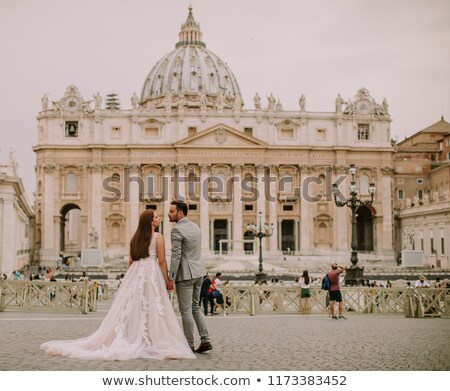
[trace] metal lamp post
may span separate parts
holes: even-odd
[[[255,282],[261,285],[262,282],[266,280],[266,273],[263,272],[263,267],[262,244],[262,240],[264,237],[268,237],[272,236],[274,228],[273,222],[270,226],[266,223],[263,226],[262,221],[262,212],[259,212],[259,224],[247,224],[246,228],[246,232],[250,233],[251,237],[257,237],[259,240],[259,264],[258,271],[255,275]]]
[[[335,182],[332,187],[332,191],[335,203],[338,207],[342,207],[346,206],[352,209],[352,217],[351,221],[352,225],[351,254],[350,260],[352,264],[346,271],[345,285],[360,285],[363,280],[363,267],[358,266],[358,247],[356,225],[356,211],[361,206],[368,206],[372,205],[376,188],[374,183],[370,183],[368,191],[372,199],[363,201],[362,202],[361,198],[357,198],[358,191],[356,187],[356,183],[355,179],[356,173],[356,168],[354,164],[350,164],[349,173],[352,177],[350,187],[350,197],[345,201],[341,201],[336,198],[339,192],[338,186]]]

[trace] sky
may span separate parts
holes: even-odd
[[[332,112],[338,93],[346,100],[353,99],[360,87],[368,89],[372,97],[380,104],[385,97],[390,107],[392,136],[399,141],[439,121],[442,115],[450,123],[450,0],[444,0],[142,0],[0,0],[0,162],[7,162],[10,149],[14,151],[29,202],[33,202],[35,154],[31,148],[37,143],[37,115],[41,108],[41,98],[47,92],[50,101],[60,100],[69,84],[75,84],[85,100],[90,100],[97,91],[103,96],[111,92],[119,94],[122,109],[131,108],[130,98],[135,91],[139,96],[145,80],[154,64],[164,55],[175,48],[181,25],[186,20],[189,3],[193,6],[194,17],[200,25],[206,47],[227,63],[237,79],[246,108],[253,109],[253,97],[257,91],[265,104],[270,93],[280,100],[285,110],[298,110],[299,96],[305,95],[307,111]]]

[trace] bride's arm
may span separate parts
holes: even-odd
[[[163,236],[161,234],[156,236],[156,249],[158,262],[162,272],[166,285],[169,283],[167,264],[165,254],[165,245]]]

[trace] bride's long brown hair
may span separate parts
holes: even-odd
[[[130,242],[130,256],[133,261],[136,261],[143,258],[147,258],[149,255],[149,248],[151,240],[152,234],[152,223],[154,215],[154,210],[145,210],[140,216],[139,223],[137,229]]]

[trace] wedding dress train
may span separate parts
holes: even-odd
[[[164,278],[158,263],[156,255],[156,237],[159,233],[154,233],[150,246],[150,254],[148,258],[133,262],[123,279],[110,309],[97,331],[87,337],[71,340],[56,340],[43,343],[40,347],[48,354],[88,360],[127,360],[140,358],[159,359],[171,358],[175,359],[188,358],[196,358],[188,344],[180,327],[169,299]]]

